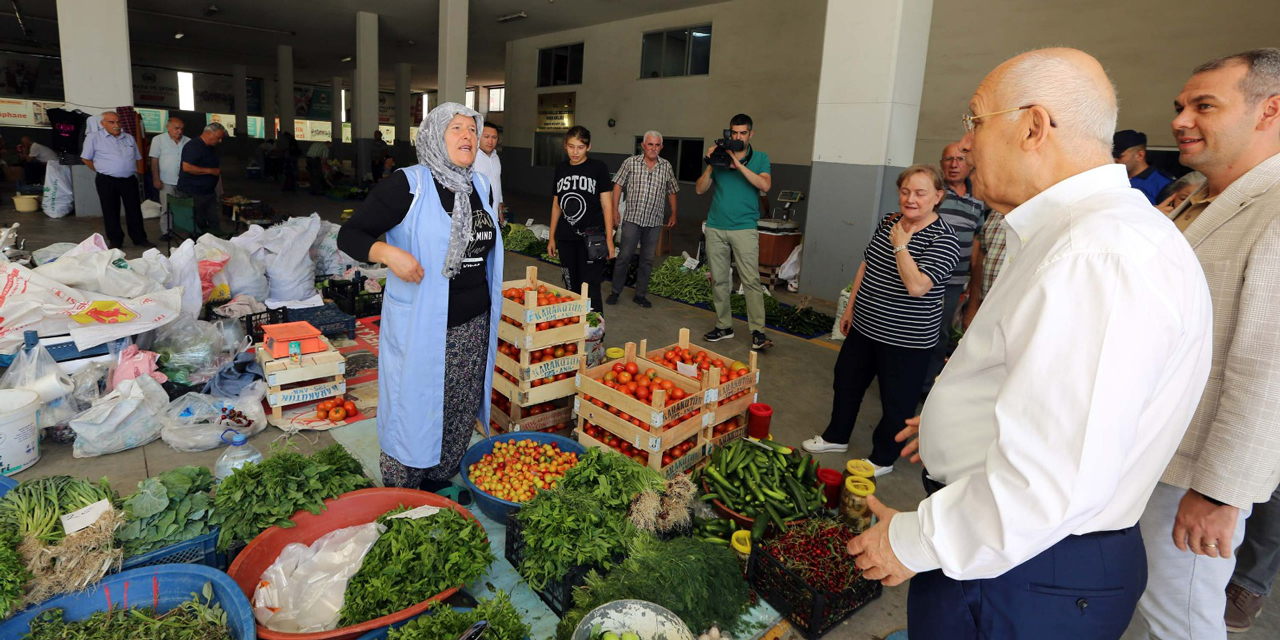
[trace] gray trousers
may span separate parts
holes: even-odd
[[[662,227],[643,227],[631,222],[623,221],[622,226],[622,240],[619,246],[613,274],[611,295],[620,295],[625,285],[630,263],[638,245],[640,249],[640,255],[636,283],[636,298],[646,297],[654,258]]]
[[[923,392],[927,393],[931,389],[936,378],[940,375],[945,364],[951,333],[952,322],[958,309],[960,299],[967,286],[966,284],[947,284],[945,288],[939,341],[934,348],[931,360],[927,372],[924,384]]]
[[[1252,513],[1246,522],[1244,540],[1238,550],[1237,565],[1230,581],[1253,593],[1269,597],[1275,580],[1280,571],[1280,488],[1276,489],[1268,502],[1255,504]]]

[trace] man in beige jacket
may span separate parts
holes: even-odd
[[[1174,102],[1178,114],[1171,124],[1183,164],[1204,173],[1208,181],[1170,214],[1200,260],[1211,291],[1213,307],[1213,362],[1209,380],[1189,429],[1152,496],[1140,522],[1148,556],[1149,580],[1138,607],[1154,638],[1225,638],[1225,590],[1235,564],[1233,552],[1243,538],[1245,521],[1255,503],[1267,501],[1280,480],[1280,48],[1254,50],[1214,60],[1196,69]]]

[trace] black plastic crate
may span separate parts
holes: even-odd
[[[263,326],[282,323],[288,321],[288,309],[280,308],[245,315],[240,318],[245,328],[246,335],[250,336],[255,344],[263,342]]]
[[[355,340],[355,332],[356,316],[345,313],[332,303],[327,303],[322,306],[300,309],[289,309],[286,314],[286,322],[308,322],[327,337],[344,336],[351,340]]]
[[[769,603],[802,634],[809,639],[821,637],[849,616],[882,594],[883,587],[880,582],[861,579],[856,582],[854,587],[841,593],[820,591],[809,585],[806,581],[783,565],[758,545],[753,544],[748,563],[748,580],[757,594]]]
[[[556,616],[561,618],[574,607],[573,596],[574,589],[586,585],[586,575],[593,569],[601,569],[588,565],[581,565],[571,569],[564,577],[547,585],[544,590],[535,590],[535,592]],[[518,572],[523,557],[524,543],[519,520],[513,516],[507,528],[504,556]]]
[[[354,280],[345,280],[329,279],[324,283],[322,289],[324,298],[331,300],[342,311],[358,318],[378,316],[381,312],[383,292],[373,293],[364,291],[367,278],[357,272]]]

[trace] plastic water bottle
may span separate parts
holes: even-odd
[[[228,428],[221,436],[222,440],[230,445],[217,461],[214,468],[215,481],[220,482],[231,475],[236,470],[247,464],[254,463],[260,463],[263,459],[262,453],[252,445],[248,444],[245,435]],[[231,438],[226,437],[228,433],[234,434]]]

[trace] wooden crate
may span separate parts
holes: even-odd
[[[301,356],[298,362],[293,362],[290,357],[273,358],[265,347],[259,346],[256,350],[256,357],[263,370],[269,389],[266,399],[272,411],[269,421],[275,426],[283,426],[283,407],[305,403],[320,402],[346,393],[345,372],[345,357],[334,348],[327,338],[321,337],[326,350]]]
[[[526,354],[531,350],[577,342],[580,353],[586,330],[586,316],[590,311],[587,284],[583,284],[579,294],[537,279],[537,266],[529,266],[526,271],[526,278],[522,280],[505,281],[502,289],[533,287],[535,291],[526,291],[524,305],[504,297],[502,309],[503,320],[498,327],[499,338],[522,349]],[[541,285],[558,292],[566,292],[572,301],[553,305],[537,306],[536,288]],[[537,328],[544,323],[575,318],[574,323],[558,327]]]
[[[504,407],[499,401],[506,399],[499,396],[491,399],[491,430],[500,433],[509,433],[523,431],[543,431],[554,427],[559,424],[564,424],[559,428],[548,432],[559,433],[573,427],[572,420],[573,407],[568,398],[552,402],[555,408],[535,414],[530,413],[531,407],[523,407],[507,400]]]
[[[757,401],[760,376],[757,352],[751,351],[746,364],[749,374],[719,384],[720,371],[714,366],[707,370],[699,382],[696,367],[692,370],[683,366],[678,367],[674,372],[683,377],[700,383],[705,392],[707,411],[712,414],[708,421],[708,426],[714,426],[744,412],[749,405]],[[677,347],[705,351],[710,360],[719,360],[731,365],[733,359],[691,342],[689,329],[683,327],[679,332],[679,342],[659,349],[647,350],[647,340],[641,342],[641,350],[651,362],[664,363],[664,356],[666,352]],[[663,368],[668,372],[673,371],[663,364]]]
[[[662,474],[664,478],[670,479],[681,473],[691,470],[706,459],[708,452],[708,446],[705,440],[706,430],[703,430],[696,445],[685,454],[668,465],[661,465],[661,453],[648,453],[648,466]],[[586,421],[580,417],[578,427],[574,432],[577,441],[584,446],[602,449],[618,450],[585,433]],[[676,442],[672,446],[680,443]]]
[[[718,435],[714,433],[714,426],[710,434],[707,449],[708,454],[714,453],[714,451],[731,443],[732,441],[746,437],[748,422],[747,424],[748,416],[745,412],[737,416],[732,416],[721,422],[726,422],[734,417],[739,418],[739,426]]]
[[[603,419],[609,424],[624,424],[629,428],[659,434],[671,429],[682,427],[691,420],[697,420],[702,427],[705,392],[697,381],[675,375],[668,370],[664,378],[669,379],[684,392],[686,397],[670,405],[666,403],[666,392],[662,390],[653,393],[649,401],[645,402],[607,386],[600,380],[612,367],[615,362],[634,363],[641,372],[651,368],[663,372],[656,362],[637,356],[637,344],[628,342],[624,348],[624,358],[620,361],[610,361],[587,369],[585,355],[581,361],[581,368],[575,380],[579,396],[602,401],[604,408],[611,407],[640,421],[642,425],[638,427],[632,423],[611,415],[615,420]],[[581,402],[582,408],[586,409],[587,402]]]

